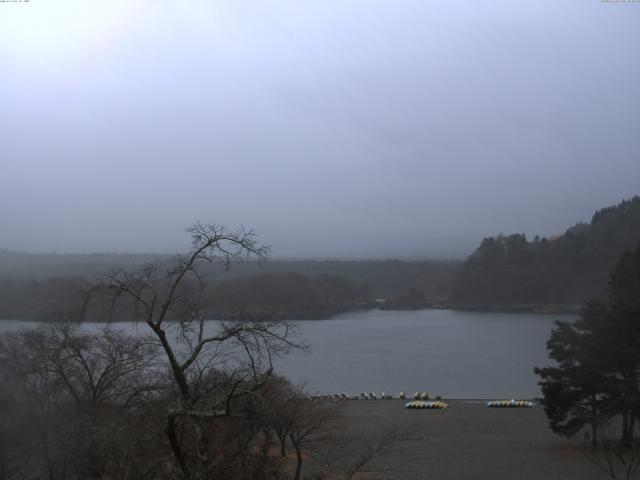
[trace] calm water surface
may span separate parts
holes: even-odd
[[[276,370],[296,382],[305,382],[309,392],[334,393],[384,392],[389,393],[423,391],[450,398],[534,397],[540,395],[533,367],[549,364],[545,344],[556,316],[529,314],[464,312],[450,310],[390,311],[370,310],[339,315],[329,320],[304,321],[298,323],[303,339],[312,347],[308,354],[293,354],[276,362]],[[4,321],[0,323],[0,331],[10,331],[30,324],[26,322]],[[146,332],[143,326],[126,323],[117,325],[128,330]]]

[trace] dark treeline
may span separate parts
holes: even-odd
[[[640,197],[636,197],[596,212],[589,224],[581,223],[570,228],[561,236],[527,238],[522,234],[486,238],[465,262],[422,260],[270,260],[263,264],[253,261],[241,263],[228,272],[222,265],[207,265],[202,272],[212,282],[206,306],[210,315],[231,317],[273,314],[288,318],[320,318],[367,305],[378,299],[384,299],[383,308],[406,309],[442,306],[489,309],[534,308],[550,310],[578,305],[603,291],[609,273],[620,254],[640,241]],[[47,319],[61,311],[77,311],[81,298],[82,284],[96,274],[112,269],[140,266],[155,257],[139,254],[99,254],[75,255],[29,254],[0,250],[0,319]]]
[[[617,205],[597,211],[589,224],[581,223],[569,228],[562,236],[547,238],[535,237],[531,242],[522,234],[486,238],[462,266],[453,286],[452,303],[457,306],[472,308],[507,308],[523,306],[557,305],[564,306],[579,305],[587,299],[601,294],[605,289],[609,273],[623,251],[633,248],[640,240],[640,197],[636,196]]]
[[[308,276],[315,276],[324,274],[341,276],[354,282],[367,284],[372,296],[385,298],[395,296],[414,288],[423,292],[429,297],[449,297],[451,283],[460,264],[460,261],[420,260],[400,260],[394,259],[382,260],[276,259],[272,258],[262,265],[254,261],[247,261],[236,266],[230,271],[219,265],[209,265],[202,271],[212,280],[225,280],[241,277],[247,277],[262,273],[295,273]],[[171,258],[167,255],[131,254],[116,253],[94,254],[32,254],[0,249],[0,280],[12,279],[27,280],[42,280],[59,277],[86,277],[102,273],[107,270],[117,268],[128,268],[150,262],[160,258]]]
[[[82,296],[84,281],[84,277],[52,277],[44,280],[8,279],[0,280],[0,319],[29,320],[46,320],[58,317],[62,314],[69,316],[77,316],[82,308]]]
[[[440,261],[361,260],[357,261],[322,260],[271,260],[262,264],[252,261],[243,262],[227,272],[221,265],[207,265],[203,272],[211,282],[206,291],[206,306],[208,315],[219,318],[254,317],[267,314],[287,318],[307,319],[322,318],[370,305],[375,298],[387,298],[400,308],[425,307],[425,302],[449,297],[453,277],[460,263]],[[92,255],[34,255],[5,251],[0,251],[0,319],[19,319],[40,320],[78,314],[82,307],[83,285],[97,273],[119,268],[131,268],[150,261],[149,256],[118,254]],[[85,317],[94,320],[103,320],[105,308],[94,308]],[[120,320],[131,320],[131,311],[127,310],[114,317]],[[406,301],[411,293],[421,299],[418,303]]]
[[[74,277],[94,275],[99,274],[110,268],[122,268],[151,262],[162,256],[150,254],[104,253],[80,254],[38,254],[12,251],[0,248],[0,279],[34,279],[41,280],[52,277]]]
[[[203,298],[204,311],[208,318],[287,318],[306,319],[325,318],[338,313],[368,306],[371,300],[367,287],[334,275],[306,276],[292,273],[278,274],[271,273],[215,282],[199,293]],[[94,299],[87,311],[83,312],[86,279],[82,277],[57,277],[44,280],[0,280],[0,318],[29,320],[76,319],[81,316],[87,321],[106,321],[107,299]],[[111,313],[111,320],[136,320],[135,311],[126,306]],[[186,282],[183,288],[192,291],[198,290],[193,282]]]
[[[350,281],[341,276],[325,274],[311,277],[294,273],[265,273],[249,277],[220,282],[214,285],[207,306],[212,315],[219,318],[228,318],[235,315],[247,316],[255,318],[276,316],[295,319],[324,318],[344,311],[369,306],[370,296],[367,286]]]
[[[270,260],[263,267],[264,272],[281,273],[289,272],[307,275],[320,275],[325,274],[341,276],[356,283],[366,284],[373,298],[388,298],[397,296],[413,288],[422,292],[429,298],[449,297],[452,282],[460,265],[460,261],[420,260],[404,260],[391,259],[383,260]],[[237,274],[244,274],[243,265],[238,269],[234,269]]]

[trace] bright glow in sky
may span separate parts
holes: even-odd
[[[126,33],[139,18],[143,10],[148,8],[149,2],[145,0],[137,1],[118,0],[100,1],[72,0],[60,1],[33,1],[29,3],[17,3],[5,4],[0,14],[0,53],[9,57],[15,62],[28,63],[48,69],[53,69],[55,64],[85,61],[87,57],[99,55],[121,36]]]
[[[473,246],[483,235],[517,232],[546,235],[557,233],[578,220],[588,220],[594,210],[640,192],[640,54],[639,5],[580,0],[491,1],[463,0],[268,0],[32,0],[27,3],[0,3],[0,248],[43,251],[155,250],[172,251],[184,246],[183,227],[196,220],[253,226],[278,255],[439,255],[458,241]]]

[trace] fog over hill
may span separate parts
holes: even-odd
[[[571,227],[562,235],[549,238],[537,236],[528,239],[521,234],[502,235],[486,238],[462,266],[453,285],[452,301],[455,305],[470,308],[503,308],[518,305],[570,304],[577,306],[590,299],[603,296],[607,290],[609,276],[623,252],[635,250],[640,244],[640,197],[636,196],[616,204],[597,210],[589,223],[578,223]]]
[[[162,2],[32,2],[28,5],[3,4],[0,20],[0,136],[3,154],[0,160],[0,247],[31,252],[175,252],[185,248],[184,228],[196,220],[254,228],[277,257],[461,257],[471,252],[476,240],[502,231],[551,236],[578,220],[587,221],[595,209],[638,193],[640,174],[638,125],[640,10],[633,2],[565,1],[430,2],[296,1]]]

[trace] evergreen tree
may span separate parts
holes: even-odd
[[[632,252],[624,252],[611,276],[608,307],[606,319],[600,332],[601,355],[608,360],[610,369],[609,373],[617,387],[617,394],[610,407],[612,414],[618,413],[622,416],[623,432],[623,440],[628,444],[634,436],[635,423],[640,416],[640,245]]]
[[[593,442],[597,440],[597,424],[615,416],[620,416],[622,420],[622,438],[625,443],[630,443],[634,436],[635,423],[640,416],[640,245],[632,252],[625,252],[619,260],[610,277],[610,287],[607,302],[590,302],[585,305],[577,322],[557,322],[547,343],[550,357],[558,364],[554,367],[536,368],[534,372],[541,377],[540,383],[544,397],[543,403],[553,431],[563,435],[571,436],[589,423],[593,431]]]
[[[530,242],[521,234],[486,238],[465,262],[454,279],[451,299],[453,305],[466,307],[495,308],[561,304],[567,306],[580,305],[586,300],[600,294],[606,287],[608,277],[623,251],[634,247],[640,240],[640,195],[616,205],[603,209],[595,213],[590,223],[579,223],[571,227],[562,235],[555,235],[549,238],[535,238]]]
[[[587,425],[591,426],[593,443],[597,443],[597,427],[611,399],[611,387],[600,363],[598,352],[598,341],[591,330],[593,320],[600,317],[607,308],[598,302],[591,302],[585,306],[581,313],[581,319],[574,323],[565,321],[556,321],[547,345],[550,357],[557,363],[558,367],[535,368],[534,372],[542,378],[540,383],[544,398],[543,403],[552,431],[564,436],[572,436]]]

